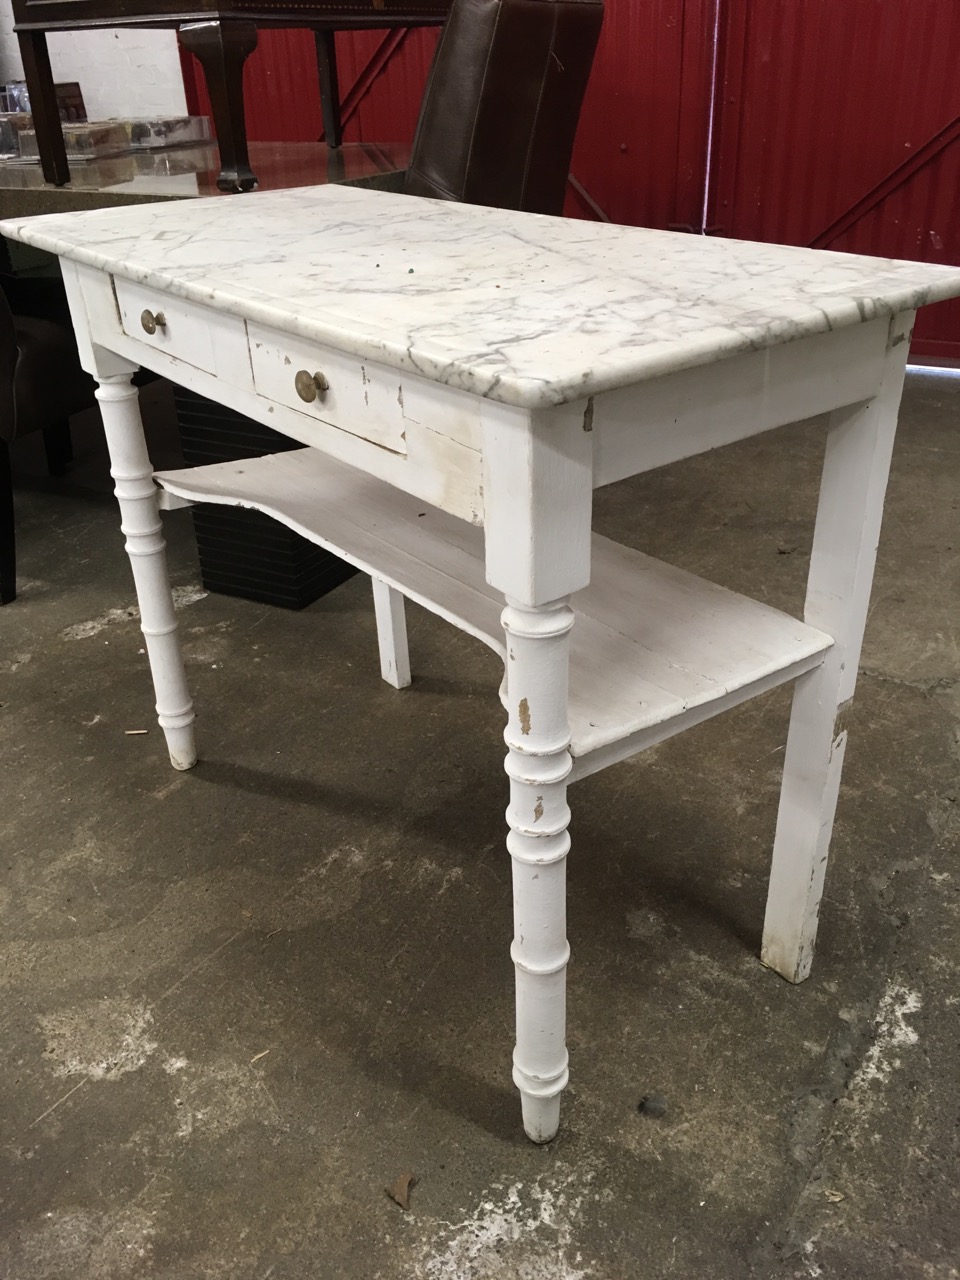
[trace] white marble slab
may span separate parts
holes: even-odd
[[[960,268],[887,260],[567,220],[420,199],[341,186],[321,186],[237,197],[116,208],[0,222],[0,234],[79,262],[502,402],[535,408],[561,403],[671,372],[960,295]]]

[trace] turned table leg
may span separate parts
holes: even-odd
[[[810,972],[847,734],[845,711],[853,696],[872,583],[884,501],[914,313],[907,313],[892,319],[886,369],[876,398],[831,413],[808,583],[804,620],[831,635],[835,642],[820,666],[797,680],[788,737],[762,945],[762,961],[793,983],[804,980]]]
[[[516,985],[516,1040],[512,1078],[520,1091],[524,1129],[533,1142],[548,1142],[558,1131],[562,1092],[568,1081],[568,1057],[565,1044],[566,972],[570,951],[566,937],[566,861],[570,845],[566,783],[572,767],[568,705],[570,638],[574,617],[568,598],[590,582],[593,436],[585,427],[583,406],[526,411],[485,403],[483,409],[485,562],[487,581],[504,595],[505,677],[501,695],[508,712],[506,769],[510,788],[507,846],[513,864],[514,936],[511,948]]]
[[[177,624],[166,565],[165,549],[152,469],[145,442],[139,408],[138,392],[127,374],[102,378],[97,390],[117,496],[141,614],[141,627],[145,640],[157,701],[158,720],[164,732],[172,765],[179,770],[189,770],[197,761],[193,730],[194,710],[187,686],[177,634]]]
[[[502,616],[507,648],[505,699],[509,717],[505,738],[508,748],[505,766],[510,782],[507,846],[513,865],[514,939],[511,948],[516,987],[516,1045],[513,1057],[513,1079],[521,1094],[524,1129],[533,1142],[550,1141],[558,1130],[562,1092],[568,1081],[568,1056],[565,1042],[566,972],[570,951],[566,936],[566,861],[570,846],[566,783],[572,764],[567,713],[569,636],[575,618],[565,599],[538,608],[508,601]]]
[[[217,185],[220,190],[241,192],[251,190],[258,180],[249,166],[243,95],[243,68],[245,60],[256,47],[258,38],[256,26],[252,22],[212,20],[181,25],[178,32],[181,45],[198,58],[203,68],[210,97],[221,163]]]
[[[45,181],[61,187],[70,181],[70,176],[45,33],[37,30],[25,30],[17,33],[36,134],[41,167]]]

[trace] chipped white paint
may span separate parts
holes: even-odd
[[[141,622],[157,699],[158,720],[165,735],[171,763],[178,771],[192,768],[197,760],[193,729],[194,709],[187,685],[177,635],[177,620],[167,572],[165,550],[152,471],[139,412],[138,393],[127,374],[103,376],[96,391],[111,459],[111,468],[139,604]]]
[[[565,860],[569,849],[567,784],[798,675],[764,936],[764,960],[795,982],[809,971],[846,734],[837,714],[852,694],[872,576],[884,485],[914,307],[960,294],[960,269],[592,224],[331,186],[255,195],[241,220],[224,200],[64,214],[0,224],[1,233],[60,255],[82,362],[96,376],[162,723],[176,768],[194,763],[192,719],[160,537],[156,494],[130,377],[139,362],[308,446],[300,455],[157,476],[177,506],[217,489],[217,500],[266,509],[376,577],[384,672],[397,685],[408,677],[400,595],[411,595],[503,654],[510,794],[508,848],[513,860],[517,1034],[514,1070],[528,1135],[543,1142],[556,1133],[567,1070],[565,1034]],[[593,486],[823,412],[832,418],[803,624],[590,536]],[[304,897],[364,900],[360,876],[346,877],[347,894],[330,895],[321,884],[329,858]],[[206,1124],[215,1108],[200,1100],[180,1119],[184,1134]],[[154,335],[142,331],[140,306],[169,316]],[[434,522],[422,501],[457,520]],[[489,622],[506,600],[501,636]]]
[[[253,383],[249,362],[237,363],[234,357],[238,344],[246,345],[245,325],[236,316],[221,315],[216,326],[210,326],[206,309],[167,296],[162,303],[163,324],[156,325],[154,332],[149,334],[144,330],[141,318],[144,312],[158,310],[156,294],[119,278],[114,283],[116,306],[124,333],[136,337],[138,341],[186,363],[218,375],[229,376],[237,387],[252,390]]]
[[[632,387],[595,398],[593,429],[596,436],[595,487],[634,475],[637,438],[643,439],[647,469],[662,466],[753,436],[758,431],[817,416],[840,405],[871,398],[880,379],[887,346],[888,321],[882,319],[837,333],[813,335],[780,347],[766,348],[727,362],[678,371],[646,386],[641,400]],[[809,380],[810,364],[820,364],[821,374],[813,385]]]
[[[522,1183],[494,1186],[473,1212],[460,1222],[431,1224],[430,1236],[420,1246],[423,1256],[414,1262],[411,1280],[559,1280],[587,1280],[594,1272],[584,1265],[575,1239],[584,1200],[590,1192],[593,1175],[589,1170],[574,1173],[560,1167],[526,1186]]]
[[[571,638],[570,721],[574,776],[578,779],[638,752],[686,727],[818,665],[832,637],[770,607],[594,534],[589,545],[593,580],[571,602],[578,621]],[[155,474],[163,490],[204,502],[245,506],[265,512],[308,539],[330,549],[373,576],[382,675],[392,685],[409,681],[409,656],[402,610],[404,595],[480,639],[503,657],[502,593],[486,581],[485,533],[314,450],[302,449],[262,458]],[[550,569],[556,575],[569,560],[557,555]]]
[[[401,455],[407,454],[406,432],[407,428],[402,401],[398,394],[398,376],[395,370],[364,361],[330,348],[318,349],[316,342],[293,338],[288,334],[249,325],[251,361],[255,386],[258,393],[273,403],[288,407],[312,420],[336,423],[341,428]],[[297,390],[295,374],[301,371],[322,374],[328,385],[314,400],[305,403]]]
[[[803,620],[833,637],[834,643],[821,664],[796,682],[787,744],[762,944],[762,961],[793,983],[804,980],[810,973],[847,737],[843,711],[853,697],[872,585],[883,507],[914,316],[905,314],[890,321],[890,350],[875,397],[835,412],[830,416],[822,481],[809,571]]]
[[[54,1074],[61,1077],[84,1076],[92,1080],[115,1080],[123,1075],[140,1069],[159,1046],[152,1036],[153,1014],[143,1002],[127,1005],[106,999],[57,1013],[41,1016],[39,1022],[47,1041],[46,1057],[52,1061]]]
[[[382,678],[398,690],[411,685],[411,674],[405,614],[404,596],[378,577],[373,577],[372,581]]]
[[[566,971],[570,950],[566,935],[566,860],[570,847],[567,782],[572,766],[568,712],[569,639],[575,616],[564,599],[554,605],[527,609],[512,601],[502,613],[508,656],[504,689],[508,711],[506,771],[510,780],[507,847],[513,863],[514,933],[510,956],[514,962],[517,1005],[513,1079],[521,1093],[524,1128],[536,1143],[552,1140],[559,1126],[560,1096],[569,1079],[565,1032]]]

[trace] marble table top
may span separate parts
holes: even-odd
[[[98,210],[0,222],[0,234],[128,279],[504,403],[533,408],[560,404],[642,380],[960,295],[960,269],[539,216],[343,187],[324,186],[184,202]]]

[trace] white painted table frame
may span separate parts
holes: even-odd
[[[521,1093],[525,1131],[536,1142],[548,1141],[558,1130],[561,1094],[569,1079],[565,1037],[566,917],[565,863],[570,848],[567,788],[573,769],[567,707],[570,634],[576,619],[569,598],[590,583],[592,490],[597,486],[789,422],[832,411],[803,620],[833,638],[821,662],[796,681],[763,939],[762,961],[795,983],[810,971],[846,737],[842,714],[854,691],[912,320],[911,314],[841,334],[839,344],[815,338],[776,351],[786,365],[775,388],[754,376],[772,363],[768,352],[677,375],[672,389],[651,385],[593,400],[587,431],[584,405],[536,412],[487,403],[483,407],[484,538],[487,579],[506,598],[502,618],[508,650],[504,698],[508,710],[506,771],[510,780],[507,846],[514,865],[514,943],[517,1013],[513,1079]],[[100,382],[99,397],[156,692],[158,715],[176,769],[195,764],[192,709],[176,634],[177,626],[166,571],[157,496],[131,377],[137,367],[85,341],[86,363]],[[371,564],[384,678],[399,688],[411,683],[401,593],[377,578]],[[600,768],[704,718],[694,713],[659,725],[654,733],[612,744]],[[646,433],[629,427],[649,415],[657,395],[689,406],[686,421],[672,425],[654,416]],[[826,393],[816,377],[832,346],[847,348],[833,356],[843,373]],[[177,381],[195,384],[180,368]],[[718,399],[718,375],[727,385]]]
[[[763,937],[762,961],[794,983],[809,974],[846,738],[844,710],[854,690],[914,310],[864,313],[860,321],[620,385],[552,406],[507,403],[299,336],[294,315],[272,328],[66,255],[61,263],[84,365],[95,377],[163,730],[174,767],[188,770],[196,761],[192,709],[176,632],[158,507],[211,501],[258,507],[371,574],[384,678],[399,689],[411,682],[402,601],[407,595],[490,644],[503,656],[509,801],[507,845],[513,864],[517,1020],[513,1073],[528,1135],[539,1143],[555,1136],[569,1070],[565,1039],[565,864],[570,845],[567,785],[784,681],[796,679]],[[823,414],[830,417],[803,623],[590,534],[593,488],[784,425]],[[131,377],[140,364],[291,436],[307,447],[275,457],[153,475]],[[292,373],[307,360],[330,378],[330,396],[311,408],[293,397]],[[166,314],[150,338],[137,326],[141,307]],[[960,291],[957,273],[937,295]]]

